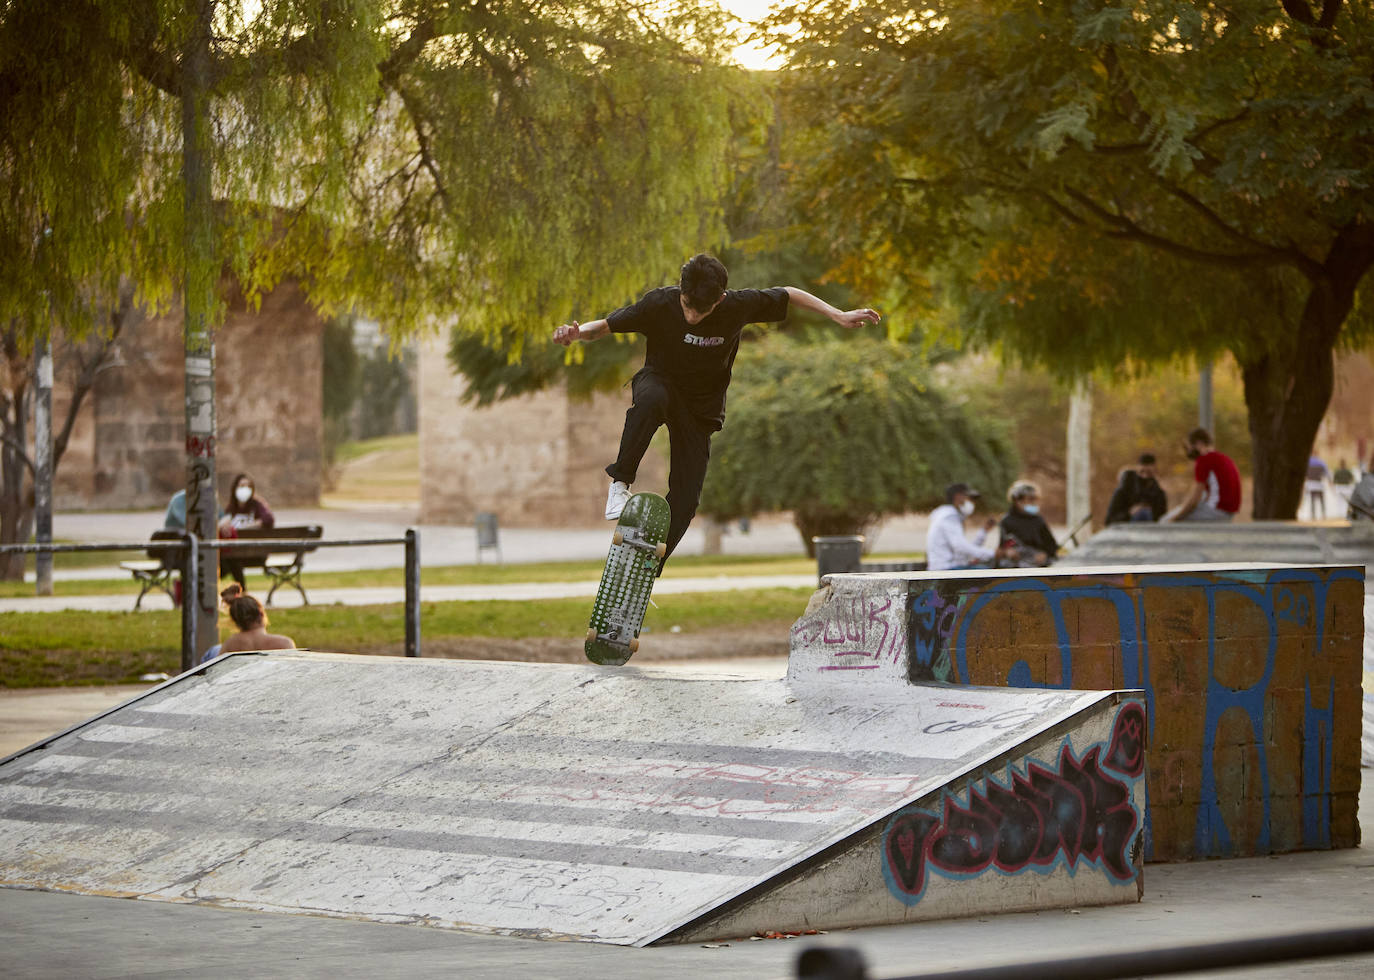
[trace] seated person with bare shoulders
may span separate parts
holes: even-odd
[[[267,632],[268,621],[265,611],[259,601],[254,597],[245,593],[239,585],[232,585],[222,591],[221,596],[238,631],[222,643],[220,653],[225,654],[235,652],[292,649],[296,648],[292,638]]]

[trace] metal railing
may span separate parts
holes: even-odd
[[[1052,977],[1056,980],[1095,980],[1188,973],[1307,959],[1356,956],[1374,953],[1374,925],[1249,938],[1230,941],[1046,960],[1033,960],[998,966],[929,972],[888,978],[888,980],[1021,980],[1027,977]],[[802,951],[797,962],[796,977],[818,980],[868,980],[869,976],[860,952],[852,947],[812,947]]]
[[[405,657],[420,657],[420,585],[419,536],[416,530],[408,529],[403,537],[329,540],[325,539],[291,539],[263,538],[202,541],[188,531],[180,540],[108,543],[0,545],[0,554],[103,552],[174,552],[175,566],[181,574],[183,586],[181,635],[181,671],[195,667],[198,657],[195,640],[201,614],[215,612],[217,607],[204,611],[193,595],[198,576],[202,550],[213,551],[244,549],[260,552],[282,552],[315,550],[319,548],[400,545],[405,546]]]

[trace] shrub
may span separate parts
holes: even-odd
[[[932,381],[924,359],[912,348],[865,337],[804,344],[774,336],[744,345],[736,361],[725,429],[715,437],[701,511],[722,521],[764,512],[791,511],[808,553],[813,554],[812,535],[862,533],[883,515],[928,509],[942,502],[945,486],[963,480],[998,496],[1015,474],[1016,459],[1004,426],[997,420],[976,417]]]

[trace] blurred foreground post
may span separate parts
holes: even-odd
[[[54,467],[52,429],[51,423],[53,371],[51,331],[38,347],[36,360],[35,437],[35,468],[34,479],[35,501],[35,541],[39,544],[52,544],[52,488]],[[51,552],[39,551],[35,556],[36,582],[36,595],[49,596],[53,594],[52,568],[53,556]]]
[[[1091,516],[1091,441],[1092,385],[1090,378],[1084,378],[1075,385],[1071,398],[1067,428],[1067,454],[1066,523],[1071,528],[1077,527],[1084,519]]]

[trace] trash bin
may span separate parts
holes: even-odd
[[[816,536],[812,538],[818,565],[818,581],[823,580],[826,575],[834,573],[860,572],[863,546],[865,539],[863,535],[846,535],[844,536]]]

